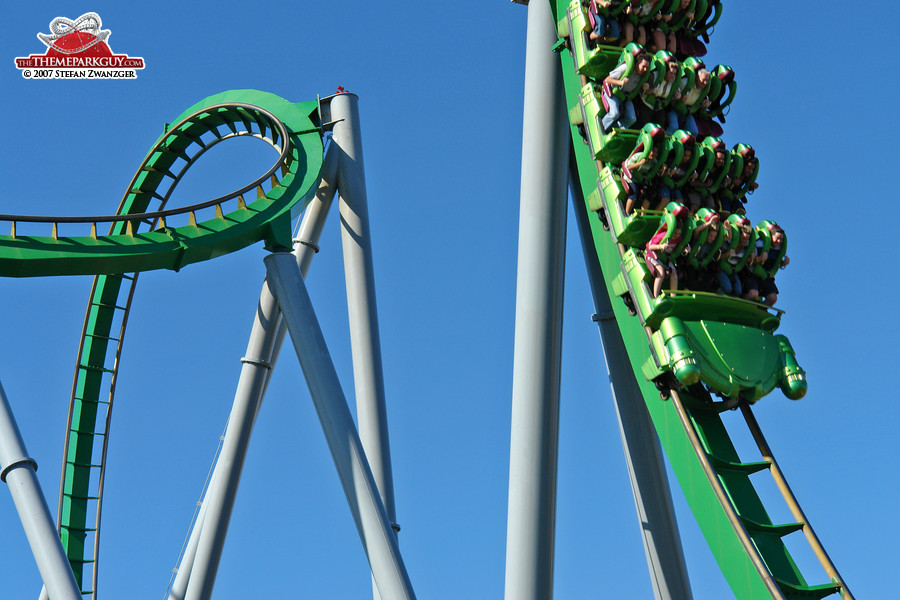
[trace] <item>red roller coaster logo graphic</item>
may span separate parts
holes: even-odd
[[[102,29],[102,22],[98,13],[88,12],[74,20],[64,17],[57,17],[49,24],[50,34],[38,33],[37,37],[47,48],[45,54],[36,54],[15,58],[15,64],[25,79],[132,79],[137,77],[136,71],[144,68],[144,58],[112,53],[107,41],[112,31]]]

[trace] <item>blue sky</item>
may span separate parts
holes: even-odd
[[[2,26],[0,212],[51,215],[106,214],[114,210],[135,169],[166,123],[207,95],[228,89],[259,88],[301,102],[343,86],[359,96],[402,554],[420,599],[500,598],[503,591],[526,8],[501,0],[463,0],[442,4],[323,2],[223,2],[203,10],[186,2],[122,3],[99,1],[9,5]],[[891,195],[896,121],[883,109],[896,106],[896,68],[890,60],[893,31],[883,3],[783,2],[727,2],[706,62],[729,64],[736,70],[739,92],[726,126],[725,141],[751,143],[761,160],[760,187],[748,206],[752,220],[774,219],[786,228],[792,262],[780,279],[783,326],[808,374],[811,390],[800,403],[775,393],[759,402],[754,410],[789,481],[834,562],[858,598],[888,598],[900,521],[894,508],[900,470],[892,436],[900,417],[894,386],[897,282],[890,269],[898,211]],[[212,262],[142,276],[131,316],[113,419],[101,551],[101,595],[112,598],[162,598],[229,410],[264,271],[260,246]],[[298,364],[286,350],[279,363],[254,432],[214,597],[361,598],[371,594],[367,566]],[[652,598],[652,594],[608,385],[579,243],[570,217],[564,338],[556,562],[556,598]],[[0,377],[54,510],[71,378],[90,277],[0,281]],[[57,15],[74,18],[90,10],[100,14],[114,52],[145,57],[146,67],[135,81],[30,81],[22,78],[12,59],[44,51],[36,37]],[[353,396],[338,222],[332,214],[307,282],[346,393]],[[185,182],[180,202],[200,201],[234,189],[270,157],[265,148],[238,144],[211,154]],[[41,583],[8,493],[0,491],[2,597],[35,598]],[[730,593],[676,487],[674,494],[695,599],[730,598]]]

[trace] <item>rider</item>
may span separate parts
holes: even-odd
[[[671,254],[682,242],[682,230],[689,213],[688,209],[682,205],[677,205],[671,213],[675,218],[672,231],[669,231],[669,227],[664,215],[660,226],[645,247],[645,261],[650,272],[654,278],[652,295],[656,298],[659,294],[665,277],[669,275],[669,283],[671,292],[677,290],[678,284],[678,270],[674,263],[675,261]]]
[[[629,64],[623,60],[616,68],[612,70],[604,80],[602,96],[609,108],[608,112],[601,118],[601,127],[604,134],[608,133],[614,124],[626,128],[635,123],[637,117],[633,103],[629,97],[639,86],[643,77],[650,68],[650,56],[640,50],[636,55],[631,73],[626,74]],[[625,99],[621,99],[616,92],[620,92]]]
[[[766,228],[770,235],[770,243],[767,250],[762,237],[758,238],[755,250],[755,261],[761,269],[747,269],[743,279],[746,300],[758,301],[761,295],[764,303],[769,306],[773,306],[777,300],[777,296],[779,292],[774,280],[774,273],[777,269],[786,267],[791,259],[782,251],[785,240],[783,229],[773,223]]]
[[[622,4],[622,0],[591,0],[589,7],[590,14],[593,22],[593,28],[588,38],[594,43],[601,42],[616,42],[620,36],[619,26],[616,20],[610,13]]]

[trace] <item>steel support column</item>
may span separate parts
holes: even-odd
[[[7,483],[46,590],[52,600],[81,600],[81,593],[65,552],[35,472],[37,468],[36,462],[28,456],[27,450],[4,391],[0,384],[0,480]]]
[[[615,405],[626,463],[645,552],[654,594],[657,600],[692,600],[691,588],[675,515],[669,483],[658,438],[633,371],[615,318],[599,263],[589,258],[594,254],[594,239],[588,219],[598,218],[585,209],[584,195],[578,185],[578,170],[573,150],[569,160],[572,200],[575,204],[575,215],[596,312],[594,319],[599,326],[610,387]]]
[[[341,152],[338,174],[339,205],[351,341],[352,359],[359,435],[392,526],[396,521],[382,362],[377,314],[372,253],[358,106],[358,98],[352,94],[340,94],[331,98],[330,115],[334,122],[333,139]]]
[[[615,404],[624,451],[653,589],[656,600],[692,600],[692,595],[660,444],[632,368],[615,318],[602,273],[596,261],[587,259],[586,264],[609,377],[613,400]],[[595,252],[589,219],[597,217],[587,212],[582,191],[578,184],[577,168],[573,154],[570,158],[571,189],[582,247],[587,258]]]
[[[198,544],[185,594],[186,600],[208,600],[211,596],[220,559],[252,430],[267,380],[275,337],[278,312],[275,298],[264,284],[255,316],[246,355],[242,360],[242,369],[221,452],[217,461],[216,472],[207,495],[205,517],[200,530]]]
[[[301,272],[305,276],[310,266],[313,255],[317,252],[319,239],[336,190],[335,184],[338,164],[340,158],[335,146],[331,146],[326,154],[323,164],[321,181],[314,197],[304,211],[298,234],[294,241],[294,253]],[[222,468],[217,460],[207,491],[202,501],[202,506],[192,530],[185,552],[178,567],[178,571],[167,600],[184,600],[192,572],[201,533],[206,517],[208,502],[211,490],[218,489],[216,481]],[[266,371],[262,394],[264,396],[286,332],[286,327],[281,317],[280,310],[276,305],[270,318],[277,322],[275,338],[270,351],[264,359],[271,366]],[[274,300],[264,286],[259,302],[268,304]],[[262,401],[261,396],[256,405],[255,419]]]
[[[351,414],[343,394],[340,383],[299,270],[293,256],[287,253],[276,253],[266,256],[267,278],[273,286],[312,398],[374,577],[379,593],[385,598],[400,600],[415,598],[414,592],[400,554],[397,542],[370,468]]]
[[[558,427],[567,190],[567,124],[559,57],[551,50],[558,37],[548,2],[531,2],[528,7],[523,136],[516,307],[505,591],[506,600],[536,600],[552,598],[557,473]]]

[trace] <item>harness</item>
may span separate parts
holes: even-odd
[[[756,230],[751,230],[748,242],[737,262],[732,265],[730,261],[731,257],[719,260],[719,266],[721,270],[730,275],[738,274],[747,264],[756,241],[757,235]],[[746,221],[746,218],[734,214],[729,216],[724,225],[730,226],[732,233],[732,240],[727,249],[735,250],[739,247],[741,233],[740,224]]]
[[[651,91],[660,86],[667,85],[670,89],[662,96],[658,96],[654,94],[649,94],[642,96],[643,101],[653,110],[658,110],[664,106],[670,104],[672,98],[680,83],[679,74],[680,68],[677,68],[674,79],[670,82],[665,81],[665,77],[670,63],[678,64],[672,53],[665,50],[660,50],[655,53],[651,59],[653,79],[651,86]]]
[[[739,181],[738,185],[732,184],[726,192],[730,194],[729,199],[743,199],[745,195],[752,192],[751,185],[756,181],[759,171],[760,164],[758,160],[755,160],[755,166],[753,172],[744,178],[743,172],[746,161],[756,159],[754,150],[750,145],[744,144],[736,144],[730,153],[732,166],[731,171],[734,174],[731,181]]]
[[[694,92],[697,79],[697,73],[701,70],[706,68],[704,62],[698,58],[692,56],[687,58],[682,62],[680,75],[682,83],[679,87],[683,98],[677,102],[675,106],[677,112],[681,115],[691,114],[697,111],[702,103],[702,100],[708,95],[712,79],[702,88],[694,101],[689,105],[684,101],[684,97]]]
[[[711,73],[710,86],[707,97],[710,99],[709,118],[718,118],[723,124],[725,121],[725,116],[730,109],[730,106],[735,97],[737,88],[737,84],[734,79],[735,75],[731,67],[724,65],[717,65]]]
[[[763,280],[774,278],[786,255],[787,247],[787,239],[782,230],[783,241],[775,257],[767,256],[765,263],[754,263],[750,271],[756,276]],[[757,239],[762,239],[764,243],[763,251],[769,254],[772,248],[772,231],[776,228],[780,229],[777,224],[771,221],[761,221],[756,228],[757,234]]]
[[[706,196],[717,192],[729,171],[732,157],[731,153],[725,152],[724,164],[719,168],[715,166],[715,147],[724,147],[724,142],[719,138],[710,136],[705,138],[700,145],[706,159],[704,166],[698,173],[698,179],[708,181],[712,177],[709,187],[705,188],[701,187],[696,190]]]
[[[602,86],[603,95],[609,97],[614,96],[623,101],[632,99],[640,93],[642,85],[647,82],[651,74],[651,69],[649,68],[630,92],[625,92],[621,86],[614,86],[604,79]],[[635,60],[638,55],[644,52],[643,46],[633,42],[625,46],[621,54],[618,62],[614,70],[624,63],[626,67],[620,79],[630,78],[635,66]],[[608,113],[609,108],[608,101],[604,98],[604,106]]]
[[[637,144],[631,154],[622,164],[622,184],[628,194],[640,192],[640,185],[649,183],[665,162],[669,149],[668,144],[662,143],[665,139],[662,129],[653,124],[647,124],[640,131]],[[639,170],[632,171],[628,165],[629,161],[633,164],[649,157],[655,145],[658,150],[658,158],[651,164],[644,163]],[[638,158],[632,161],[634,157]]]
[[[709,36],[722,15],[722,8],[721,0],[698,0],[697,14],[703,14],[696,21],[694,27],[695,32],[703,38],[705,42],[709,43]],[[701,3],[708,3],[704,8]]]
[[[688,256],[688,262],[690,266],[698,270],[707,268],[721,248],[725,240],[724,228],[728,225],[719,222],[716,236],[712,242],[707,241],[693,246]],[[698,221],[705,222],[707,216],[715,212],[707,208],[701,208],[697,214]],[[708,228],[704,228],[704,232],[708,231]],[[694,227],[695,232],[699,225]]]
[[[681,188],[686,184],[691,174],[697,167],[700,161],[700,154],[697,150],[694,137],[688,132],[684,130],[677,130],[667,140],[667,146],[669,147],[668,156],[672,158],[670,163],[673,167],[683,169],[684,173],[677,179],[668,174],[663,177],[663,184],[670,188]],[[693,156],[687,165],[681,165],[684,156],[685,150],[689,148],[693,151]]]

